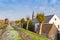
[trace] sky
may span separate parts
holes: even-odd
[[[15,20],[23,18],[27,18],[25,17],[30,16],[31,19],[33,11],[34,11],[36,16],[37,13],[43,12],[42,13],[44,12],[45,15],[49,15],[56,14],[59,18],[60,16],[60,0],[0,0],[0,19],[10,18],[8,19],[13,20]]]

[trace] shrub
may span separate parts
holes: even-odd
[[[8,26],[5,24],[0,24],[0,29],[2,29]]]
[[[28,27],[29,30],[34,32],[34,28],[35,26],[33,22],[31,20],[29,23],[29,29]]]
[[[31,19],[28,26],[28,30],[33,31],[34,31],[34,27],[36,26],[34,24]],[[27,23],[26,21],[23,25],[23,28],[26,29]]]

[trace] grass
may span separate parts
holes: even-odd
[[[16,31],[15,32],[14,28],[8,25],[7,29],[6,27],[7,31],[5,31],[2,37],[2,40],[23,40],[22,36]],[[3,30],[2,28],[1,30]]]
[[[14,30],[10,30],[6,35],[6,32],[3,36],[2,40],[23,40],[23,38],[17,33],[18,32]]]
[[[43,36],[32,32],[22,28],[19,29],[21,30],[27,34],[32,40],[47,40],[49,39]]]
[[[24,32],[33,40],[47,40],[49,39],[41,35],[35,33],[22,28],[18,27],[19,28],[15,27],[16,28],[23,31]],[[3,39],[6,40],[4,39],[8,40],[10,39],[17,40],[23,40],[22,36],[17,33],[17,30],[16,32],[13,28],[13,30],[10,30],[9,34],[8,32],[8,36],[4,36]],[[10,29],[13,27],[8,27]]]

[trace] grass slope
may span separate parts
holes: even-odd
[[[19,29],[21,30],[27,34],[32,40],[47,40],[49,39],[43,36],[32,32],[24,29],[22,28]]]
[[[9,25],[7,25],[6,30],[2,35],[1,40],[23,40],[23,39],[20,34],[16,31],[15,31],[13,27]],[[5,29],[0,29],[3,30]]]
[[[3,34],[2,40],[23,40],[23,38],[14,30],[12,30],[8,32]]]

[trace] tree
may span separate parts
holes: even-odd
[[[28,30],[29,30],[33,32],[34,32],[34,29],[35,25],[32,20],[29,21]],[[27,23],[27,21],[23,24],[23,28],[26,29]]]
[[[31,20],[30,20],[28,29],[33,32],[34,32],[34,29],[35,25],[33,21]]]
[[[36,18],[39,22],[38,33],[39,34],[41,34],[42,30],[42,25],[44,22],[45,18],[44,14],[40,13],[41,14],[37,14]]]
[[[29,17],[25,18],[27,19],[27,24],[26,29],[28,29],[28,27],[30,19]]]
[[[25,23],[25,19],[23,17],[21,20],[21,24],[22,28],[24,23]]]
[[[20,23],[20,20],[16,20],[15,23],[18,24]]]
[[[27,21],[25,21],[24,25],[23,23],[23,28],[26,29],[27,23]]]

